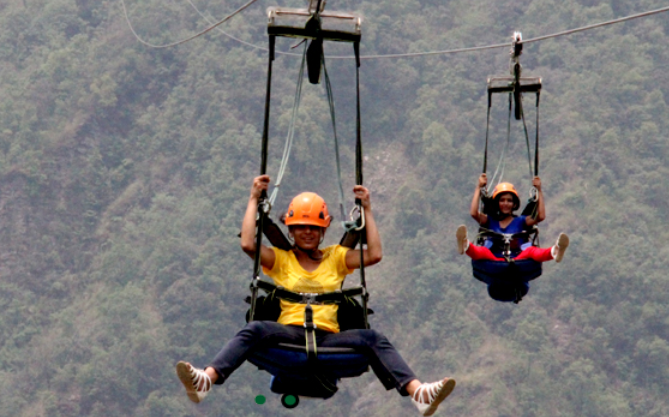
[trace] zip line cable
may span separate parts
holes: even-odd
[[[590,30],[639,18],[645,17],[669,11],[669,7],[665,7],[660,9],[640,13],[612,20],[560,32],[533,38],[522,41],[523,44],[537,42],[557,37],[569,35],[580,32]],[[425,56],[469,52],[508,47],[508,43],[500,44],[477,47],[455,49],[449,50],[425,52],[397,54],[375,55],[361,56],[360,59],[404,58]],[[344,58],[352,59],[354,57],[329,57],[330,59],[335,58],[341,59]]]
[[[266,47],[265,47],[248,42],[238,38],[224,31],[220,28],[216,27],[217,31],[229,38],[244,45],[249,47],[267,52],[270,50]],[[206,21],[210,24],[214,24],[216,22],[205,14],[194,4],[192,0],[186,0],[193,9]],[[303,55],[302,54],[287,52],[275,51],[276,54],[286,55],[299,57]]]
[[[522,41],[522,43],[529,43],[541,41],[556,37],[570,35],[579,32],[593,29],[609,25],[620,23],[638,18],[645,17],[664,12],[669,11],[669,7],[662,8],[651,11],[639,13],[625,17],[583,27],[564,31],[549,35],[542,36]]]
[[[646,17],[669,11],[669,7],[664,7],[659,9],[635,14],[624,17],[551,34],[533,38],[522,41],[522,43],[531,43],[590,30],[639,18]],[[459,48],[455,49],[412,53],[390,54],[360,56],[360,59],[370,60],[373,59],[408,58],[481,51],[508,47],[508,43],[504,43],[475,47]],[[147,46],[154,48],[165,48],[180,45],[203,35],[224,23],[256,2],[258,0],[251,0],[230,15],[219,21],[203,31],[184,40],[165,45],[155,45],[145,41],[137,34],[132,25],[128,16],[125,4],[125,0],[121,0],[126,21],[131,31],[138,41]],[[253,48],[267,51],[267,48],[244,41],[233,36],[223,31],[219,28],[220,32],[231,39]],[[209,22],[212,21],[200,11],[191,0],[187,0],[199,15]],[[328,59],[355,59],[355,57],[349,56],[329,56]],[[276,51],[277,54],[296,56],[301,56],[301,54],[286,52]]]
[[[162,45],[153,44],[144,40],[137,34],[132,25],[129,18],[125,3],[125,0],[121,0],[121,3],[126,21],[132,33],[139,42],[151,48],[167,48],[177,46],[183,44],[203,35],[231,19],[231,18],[240,13],[258,0],[251,0],[231,14],[204,30],[188,38],[173,43]]]

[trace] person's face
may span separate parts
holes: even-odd
[[[321,239],[324,234],[324,231],[322,227],[311,225],[297,225],[289,227],[296,245],[301,249],[306,250],[314,250],[318,249]]]
[[[512,194],[508,193],[505,193],[500,196],[499,201],[499,209],[501,213],[507,215],[512,213],[514,208],[514,200]]]

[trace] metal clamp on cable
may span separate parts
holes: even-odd
[[[358,206],[356,205],[351,211],[349,215],[349,216],[353,221],[353,216],[356,210],[359,211],[361,223],[359,227],[353,228],[354,231],[360,231],[364,229],[365,227],[365,211],[363,207],[362,206]]]
[[[522,32],[515,31],[513,35],[512,47],[510,53],[511,58],[510,67],[510,74],[513,76],[518,76],[519,78],[522,68],[519,63],[519,58],[522,53],[523,46],[522,39]],[[516,69],[516,63],[518,66]],[[517,68],[518,70],[516,73]]]
[[[259,288],[259,284],[260,280],[259,276],[255,276],[252,280],[250,287],[251,289],[255,289]]]
[[[260,206],[262,208],[262,212],[267,215],[269,214],[272,208],[272,206],[271,202],[267,199],[263,199],[259,204],[259,208]]]

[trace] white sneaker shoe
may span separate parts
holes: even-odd
[[[187,362],[179,361],[176,366],[176,372],[181,382],[184,386],[189,399],[195,403],[199,403],[207,395],[210,390],[212,385],[210,377],[202,370],[195,368],[188,363]]]
[[[468,248],[467,229],[465,225],[460,225],[456,231],[456,237],[458,249],[458,253],[463,255]]]
[[[554,251],[554,256],[555,262],[560,262],[563,258],[564,254],[566,250],[569,245],[569,238],[565,233],[561,233],[558,238],[556,244],[553,249]]]
[[[424,416],[429,416],[433,415],[439,405],[453,390],[456,384],[454,379],[446,378],[440,381],[432,383],[423,383],[417,388],[412,397],[412,403],[415,404],[419,411]]]

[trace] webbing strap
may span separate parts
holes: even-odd
[[[315,336],[314,332],[315,328],[313,321],[313,310],[310,304],[307,304],[305,308],[304,317],[305,339],[305,348],[307,355],[307,360],[310,366],[315,369],[316,365],[317,355],[317,345]]]
[[[332,292],[317,294],[306,294],[294,292],[266,281],[258,280],[255,285],[260,289],[278,298],[295,303],[300,303],[305,304],[309,303],[314,304],[340,304],[346,302],[346,298],[362,295],[366,291],[361,287],[357,287],[340,290]]]
[[[307,304],[305,308],[304,322],[305,332],[305,348],[307,356],[307,363],[312,373],[313,379],[322,385],[327,390],[331,392],[336,392],[337,390],[336,384],[323,375],[318,359],[318,349],[315,331],[316,327],[313,322],[313,310],[310,304]]]

